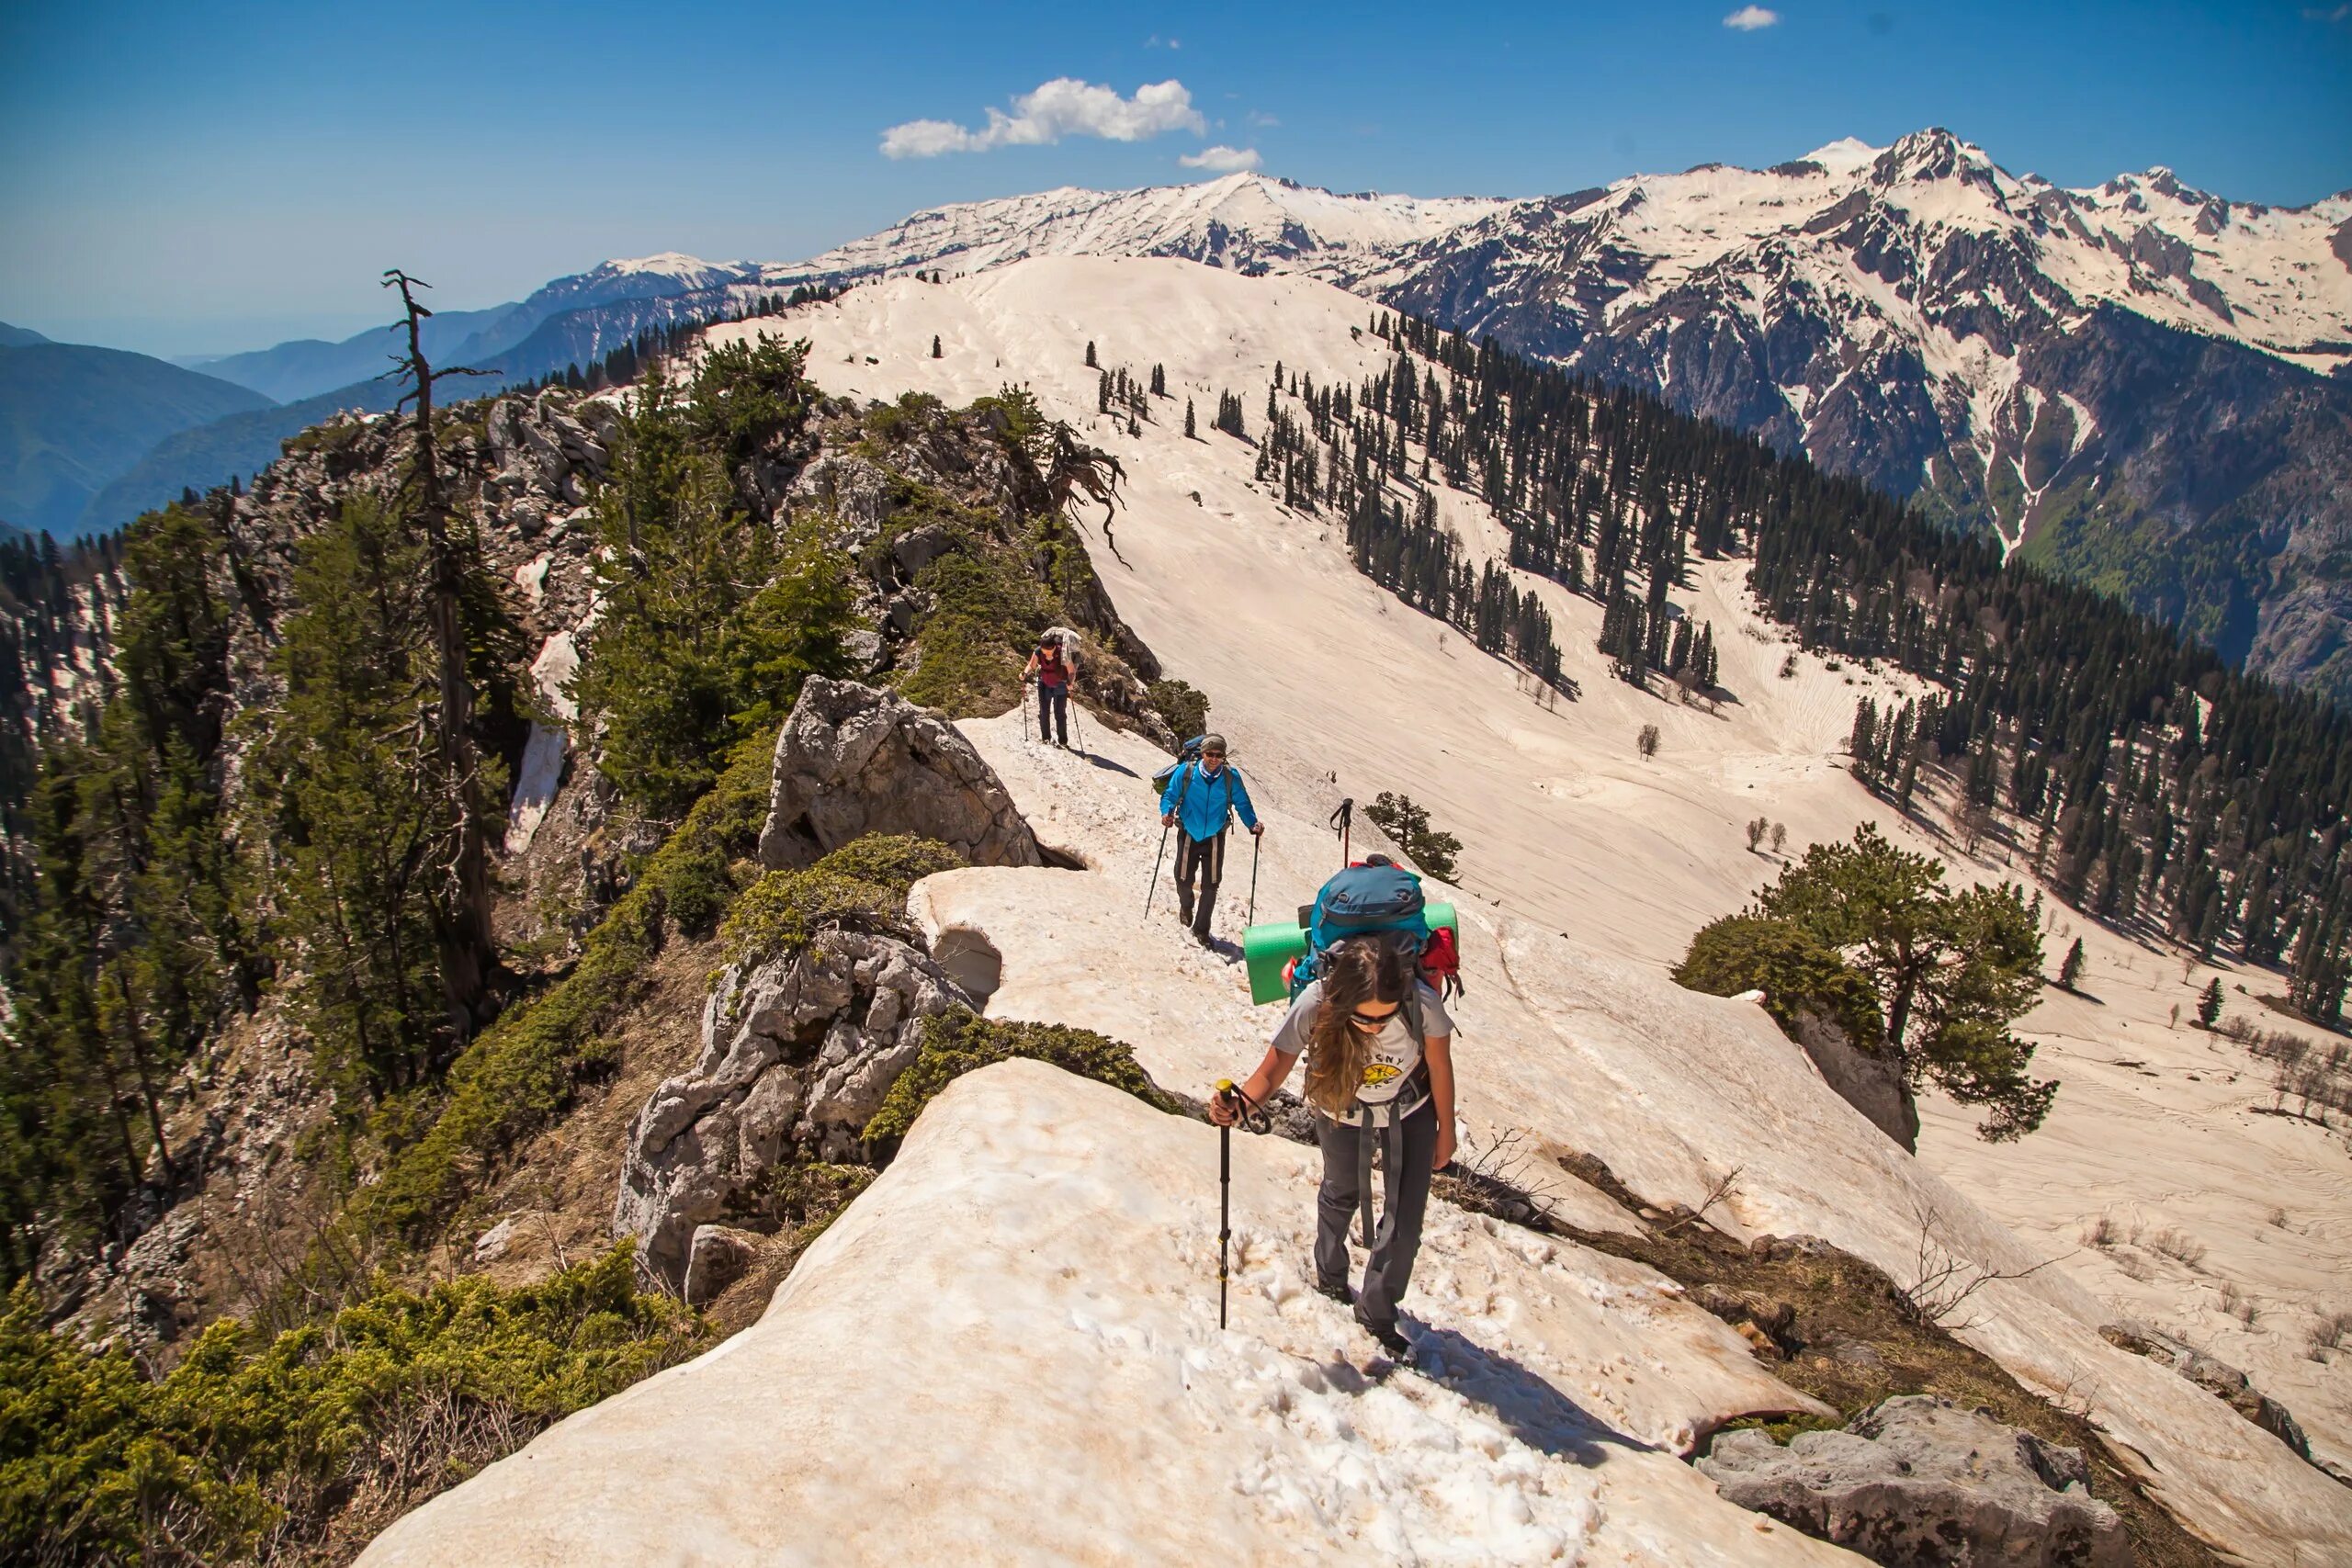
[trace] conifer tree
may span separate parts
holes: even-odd
[[[2221,978],[2216,975],[2200,995],[2197,1010],[2197,1017],[2200,1025],[2210,1031],[2216,1025],[2222,1012],[2224,1000]]]
[[[2061,988],[2070,992],[2075,991],[2085,964],[2085,955],[2081,938],[2076,938],[2071,945],[2062,963],[2057,983]]]
[[[1188,439],[1196,439],[1195,415],[1193,402],[1189,398],[1186,403],[1184,423],[1184,436]]]
[[[938,334],[934,334],[932,341],[930,356],[935,360],[943,357],[943,353],[941,338]]]

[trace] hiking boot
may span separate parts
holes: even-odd
[[[1411,1353],[1411,1344],[1401,1333],[1395,1323],[1375,1324],[1360,1319],[1359,1323],[1390,1358],[1401,1363],[1408,1359]]]
[[[1342,1305],[1352,1305],[1356,1298],[1353,1290],[1344,1282],[1318,1282],[1315,1286],[1317,1292]]]

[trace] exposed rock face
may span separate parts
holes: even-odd
[[[1919,1121],[1916,1106],[1905,1084],[1900,1064],[1890,1056],[1873,1055],[1854,1046],[1843,1028],[1804,1011],[1798,1016],[1795,1038],[1828,1085],[1907,1152],[1916,1153]]]
[[[701,1055],[690,1071],[663,1081],[629,1125],[614,1220],[615,1233],[636,1237],[644,1267],[674,1287],[685,1283],[695,1228],[718,1218],[732,1199],[788,1155],[838,1158],[857,1153],[860,1133],[918,1051],[923,1020],[969,1002],[929,957],[895,937],[829,931],[790,960],[738,963],[722,973],[704,1009]]]
[[[2083,1455],[1929,1395],[1890,1398],[1859,1416],[1843,1431],[1800,1433],[1783,1449],[1760,1431],[1725,1434],[1697,1464],[1730,1500],[1891,1566],[1996,1562],[2026,1568],[2123,1568],[2132,1561],[2128,1537],[2117,1514],[2088,1495],[2088,1470]]]
[[[2111,1343],[2174,1369],[2189,1381],[2215,1394],[2247,1420],[2274,1435],[2307,1461],[2312,1459],[2307,1436],[2287,1408],[2254,1387],[2244,1371],[2142,1323],[2103,1325],[2099,1333]]]
[[[975,864],[1035,866],[1045,863],[1035,838],[996,773],[950,722],[890,692],[817,676],[808,682],[776,743],[770,810],[760,841],[760,860],[772,869],[805,865],[865,833],[912,833],[945,842]]]

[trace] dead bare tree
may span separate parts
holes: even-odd
[[[1713,1185],[1700,1205],[1689,1213],[1679,1217],[1661,1230],[1660,1235],[1671,1235],[1687,1226],[1702,1221],[1709,1211],[1730,1197],[1736,1190],[1737,1181],[1744,1171],[1744,1167],[1735,1167]]]
[[[474,703],[463,602],[465,561],[449,526],[451,513],[433,427],[435,385],[445,377],[493,375],[472,367],[433,367],[422,345],[421,324],[433,314],[416,299],[415,289],[430,287],[395,267],[384,273],[383,286],[397,288],[404,307],[408,350],[387,374],[410,378],[412,387],[395,407],[415,404],[415,457],[407,489],[415,522],[425,536],[430,566],[429,611],[437,664],[438,707],[435,736],[454,837],[447,873],[452,885],[446,915],[437,919],[440,964],[448,1017],[460,1043],[473,1034],[495,962],[486,826],[496,808],[484,799],[481,766],[470,732]]]
[[[1979,1325],[1984,1318],[1969,1310],[1968,1303],[1988,1284],[2027,1278],[2074,1253],[2057,1255],[2022,1269],[2004,1269],[1984,1264],[1953,1247],[1943,1235],[1940,1213],[1930,1200],[1915,1195],[1910,1207],[1917,1228],[1914,1260],[1907,1281],[1896,1284],[1904,1306],[1916,1317],[1955,1334]]]

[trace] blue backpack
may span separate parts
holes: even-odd
[[[1417,957],[1429,941],[1424,896],[1419,877],[1375,853],[1363,863],[1340,871],[1320,888],[1313,904],[1300,912],[1300,923],[1307,932],[1307,947],[1291,970],[1290,988],[1293,998],[1319,974],[1321,955],[1335,942],[1367,934],[1394,933],[1392,940]],[[1418,988],[1410,1012],[1418,1024]]]

